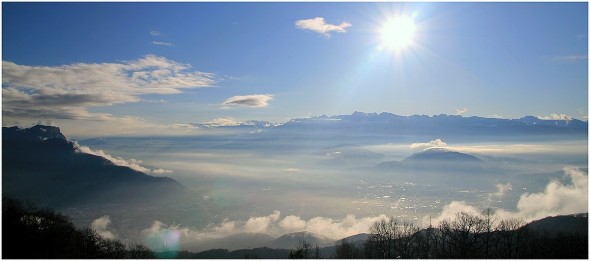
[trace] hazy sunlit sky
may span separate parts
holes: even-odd
[[[363,112],[389,112],[401,115],[426,114],[460,114],[464,116],[518,118],[528,115],[558,118],[562,114],[586,121],[588,108],[588,3],[8,3],[2,3],[3,126],[41,121],[49,121],[65,128],[66,133],[80,134],[92,129],[95,135],[136,132],[140,128],[156,128],[166,132],[174,124],[205,122],[216,119],[286,121],[290,118]],[[387,31],[384,26],[398,17],[410,18],[411,24]],[[408,34],[409,40],[398,45],[394,36]]]

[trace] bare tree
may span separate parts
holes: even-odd
[[[444,219],[439,225],[439,228],[442,235],[441,237],[444,250],[442,258],[452,257],[459,258],[478,258],[480,250],[483,246],[482,236],[485,231],[485,220],[478,216],[471,213],[461,212],[456,214],[455,220]]]
[[[376,222],[370,227],[370,235],[365,244],[365,253],[367,258],[385,258],[389,259],[394,258],[415,258],[417,254],[417,237],[416,233],[419,231],[419,227],[415,226],[411,223],[392,218],[388,220],[383,219]]]
[[[494,227],[496,220],[494,216],[494,212],[491,208],[487,208],[482,211],[482,214],[483,218],[485,229],[484,227],[485,232],[484,245],[484,256],[482,256],[486,259],[491,258],[492,252],[491,254],[491,249],[494,244],[494,238],[492,232],[493,232],[495,228]]]
[[[336,258],[339,259],[357,259],[362,258],[362,254],[360,249],[352,243],[348,242],[349,241],[345,239],[341,239],[336,245]]]
[[[501,258],[517,258],[519,253],[519,243],[523,240],[525,231],[521,227],[525,224],[523,220],[517,219],[511,218],[513,219],[501,220],[497,228],[498,233],[499,237],[499,241],[498,252]]]
[[[293,249],[289,250],[289,259],[306,259],[311,258],[310,249],[311,251],[311,243],[308,242],[304,240],[300,240],[298,244],[294,250]]]

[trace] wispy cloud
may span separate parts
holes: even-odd
[[[329,24],[325,22],[324,18],[318,17],[311,19],[297,20],[295,23],[296,27],[303,30],[309,30],[314,31],[330,38],[332,32],[344,33],[348,27],[353,26],[348,22],[343,22],[338,25],[333,24]]]
[[[145,173],[150,174],[164,174],[173,173],[173,171],[160,168],[158,169],[151,169],[140,165],[144,161],[133,159],[129,159],[127,160],[120,157],[116,157],[108,154],[101,150],[93,150],[86,146],[82,146],[76,143],[75,144],[77,148],[80,152],[97,156],[102,157],[114,163],[115,165],[128,167],[134,170]]]
[[[224,105],[238,105],[250,107],[266,107],[268,106],[268,102],[273,99],[273,95],[267,94],[256,94],[254,95],[234,96],[227,99],[221,104]]]
[[[412,149],[426,149],[436,147],[445,147],[449,145],[440,139],[437,139],[432,141],[424,143],[413,143],[408,146]]]
[[[466,107],[465,107],[461,109],[457,109],[456,111],[456,115],[461,115],[469,111],[470,110]]]
[[[152,44],[156,45],[167,46],[174,46],[174,44],[169,42],[156,41],[152,41]]]
[[[501,115],[495,114],[491,114],[493,115],[489,115],[486,117],[491,118],[501,119],[505,118]]]
[[[150,30],[150,35],[153,36],[160,36],[160,32],[155,30],[151,31]]]
[[[572,63],[580,61],[584,61],[588,59],[588,56],[586,55],[569,55],[567,56],[555,56],[551,58],[552,61],[562,63]]]
[[[234,120],[235,119],[229,118],[217,118],[210,121],[203,123],[205,125],[211,127],[230,126],[237,126],[241,124],[242,123]]]
[[[2,89],[3,113],[5,117],[15,119],[82,119],[103,121],[112,119],[109,114],[89,113],[88,108],[135,102],[141,101],[139,95],[150,94],[173,94],[182,93],[183,89],[204,87],[213,85],[216,81],[214,74],[197,71],[187,64],[183,64],[163,57],[152,55],[148,55],[136,60],[114,63],[103,63],[93,64],[81,63],[58,66],[35,66],[21,65],[8,61],[2,61]]]

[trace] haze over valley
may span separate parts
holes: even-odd
[[[588,120],[587,3],[3,3],[2,120],[2,194],[14,213],[20,205],[8,199],[23,200],[68,216],[77,229],[90,228],[102,239],[125,244],[116,258],[139,258],[138,253],[153,251],[161,257],[247,257],[292,258],[297,245],[307,241],[330,257],[339,251],[335,242],[344,238],[362,247],[374,237],[375,223],[398,220],[424,228],[411,236],[443,230],[444,224],[469,212],[482,217],[488,208],[498,227],[485,235],[534,227],[546,229],[559,220],[564,233],[579,230],[588,213]],[[406,258],[469,258],[469,254],[451,254],[401,255]],[[501,219],[520,225],[500,228]],[[499,258],[520,258],[509,250]],[[25,214],[17,223],[37,214]],[[203,252],[196,256],[181,251]]]

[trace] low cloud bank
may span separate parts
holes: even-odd
[[[588,174],[580,169],[571,167],[566,167],[563,171],[566,176],[570,179],[571,184],[564,184],[558,180],[553,180],[546,185],[544,191],[536,193],[525,193],[521,195],[515,211],[511,211],[500,209],[495,212],[495,218],[500,219],[519,218],[527,222],[540,219],[549,216],[564,215],[588,212]],[[443,207],[440,215],[432,218],[426,217],[422,218],[422,225],[426,226],[432,221],[432,225],[436,225],[441,221],[448,218],[453,219],[456,213],[463,212],[480,213],[482,209],[468,204],[464,201],[454,201]],[[490,196],[498,197],[502,196],[511,188],[510,184],[499,184],[497,187],[498,191]]]
[[[305,220],[298,216],[292,215],[282,217],[279,210],[274,212],[266,216],[252,217],[245,221],[231,220],[225,220],[220,224],[211,224],[202,229],[198,229],[165,224],[159,221],[154,221],[151,227],[143,230],[142,234],[148,245],[164,244],[166,240],[175,242],[167,242],[169,244],[174,244],[179,245],[183,242],[205,242],[209,240],[221,238],[241,233],[258,233],[265,234],[276,237],[289,233],[305,231],[314,233],[328,237],[336,240],[361,233],[365,233],[369,231],[369,227],[376,221],[387,218],[384,214],[372,217],[359,218],[350,214],[344,218],[339,220],[325,217],[316,217]]]

